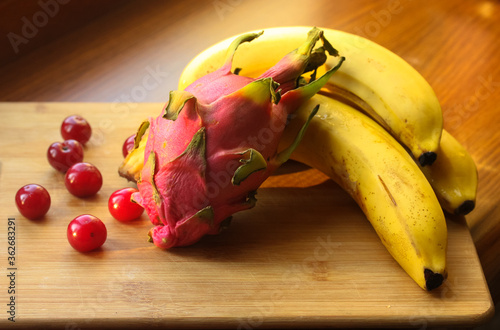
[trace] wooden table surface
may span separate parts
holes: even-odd
[[[258,0],[172,1],[113,1],[113,6],[99,7],[95,1],[88,1],[87,8],[75,2],[53,1],[50,9],[36,1],[0,1],[0,31],[4,38],[0,47],[0,101],[59,102],[125,102],[130,112],[136,111],[135,102],[166,102],[169,91],[176,88],[181,70],[193,56],[217,41],[249,30],[288,25],[312,25],[337,29],[362,35],[392,50],[413,65],[430,83],[442,104],[446,128],[470,151],[478,166],[479,174],[478,199],[476,209],[466,217],[493,299],[497,304],[500,299],[500,214],[500,170],[500,120],[496,117],[500,111],[500,23],[500,5],[499,1],[422,0],[377,1],[367,0],[339,1]]]

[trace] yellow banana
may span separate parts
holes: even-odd
[[[399,141],[409,149],[422,166],[429,165],[435,160],[443,126],[443,119],[440,105],[432,88],[422,76],[410,65],[394,53],[375,43],[355,35],[335,30],[322,28],[325,36],[346,60],[341,67],[331,78],[327,87],[333,93],[338,93],[352,102],[366,104],[363,109]],[[252,42],[251,46],[236,54],[234,61],[234,68],[240,68],[243,75],[256,77],[277,62],[289,49],[293,49],[303,42],[303,39],[311,27],[278,27],[264,30],[264,34]],[[229,38],[203,51],[188,64],[182,73],[179,82],[179,89],[183,89],[195,80],[219,67],[223,61],[228,44],[234,38]],[[336,63],[327,62],[323,70]]]
[[[119,167],[118,171],[119,175],[125,178],[130,181],[138,182],[144,164],[145,158],[145,151],[147,140],[147,133],[149,126],[149,120],[144,120],[139,127],[135,135],[134,142],[134,147],[125,158],[122,163]]]
[[[447,230],[445,218],[441,207],[429,183],[410,155],[388,132],[366,115],[343,103],[322,95],[316,95],[297,112],[289,123],[282,140],[283,145],[288,145],[307,118],[310,108],[320,104],[318,113],[313,119],[300,144],[292,155],[292,159],[302,162],[325,173],[353,197],[363,211],[387,249],[394,258],[418,285],[427,290],[431,290],[439,286],[447,276],[446,264]]]
[[[423,166],[417,163],[430,183],[443,209],[452,214],[461,215],[465,215],[471,212],[475,207],[478,182],[478,175],[476,165],[471,156],[463,146],[452,136],[447,131],[443,129],[439,146],[436,152],[437,158],[435,162],[429,166]],[[332,92],[334,88],[330,84],[322,94],[341,101],[354,107],[368,114],[372,112],[369,105],[360,99],[355,99],[352,95],[348,96],[344,91],[337,90],[336,92]]]
[[[443,129],[440,145],[437,151],[438,156],[435,162],[430,166],[421,167],[421,169],[431,184],[443,208],[450,213],[460,215],[465,215],[474,210],[478,183],[478,174],[476,165],[471,156],[463,146],[447,131]]]

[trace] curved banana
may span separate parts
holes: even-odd
[[[478,174],[476,165],[471,156],[463,146],[447,131],[443,129],[440,145],[437,151],[438,156],[435,162],[430,166],[426,166],[421,168],[434,190],[443,208],[450,213],[460,215],[465,215],[469,213],[474,209],[477,191],[478,181]]]
[[[304,163],[325,173],[353,197],[363,211],[387,249],[394,258],[418,285],[427,290],[431,290],[439,286],[447,276],[446,264],[447,230],[445,218],[441,207],[429,183],[410,155],[394,138],[377,123],[361,112],[341,102],[322,95],[315,95],[312,99],[302,106],[289,123],[282,140],[283,145],[288,145],[307,118],[310,108],[319,104],[319,111],[310,123],[301,143],[293,153],[291,158]]]
[[[436,195],[443,209],[452,214],[461,215],[465,215],[471,212],[475,207],[478,182],[478,175],[476,165],[471,156],[463,146],[452,136],[447,131],[443,129],[439,146],[436,152],[437,158],[435,162],[429,166],[423,166],[418,162],[419,166],[433,188]],[[337,91],[337,93],[332,93],[332,86],[328,86],[322,94],[350,105],[366,113],[371,113],[370,107],[360,99],[354,100],[353,96],[346,96],[344,91]]]
[[[332,93],[337,94],[359,105],[368,105],[362,108],[398,140],[409,149],[422,166],[429,165],[435,160],[443,126],[443,119],[440,105],[432,88],[427,82],[411,65],[389,50],[373,42],[358,36],[340,31],[321,28],[325,36],[346,60],[338,71],[331,78],[327,87]],[[243,75],[256,77],[277,62],[289,49],[293,49],[303,42],[303,39],[311,27],[278,27],[264,30],[264,34],[253,42],[251,47],[234,56],[234,68],[240,68]],[[179,89],[183,89],[197,79],[220,66],[224,59],[225,50],[233,38],[229,38],[203,51],[188,64],[180,76]],[[327,61],[323,71],[335,64]]]

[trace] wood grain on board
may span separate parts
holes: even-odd
[[[147,234],[152,225],[146,215],[130,223],[121,223],[112,218],[107,208],[107,200],[113,191],[133,184],[118,176],[117,169],[123,158],[121,145],[147,113],[154,114],[163,104],[133,104],[134,112],[118,114],[110,103],[1,103],[0,108],[4,120],[0,122],[0,188],[0,215],[4,225],[0,229],[2,236],[7,237],[7,218],[15,219],[15,274],[16,324],[25,326],[92,327],[111,327],[154,326],[215,328],[322,327],[406,326],[477,325],[489,319],[493,312],[493,304],[470,233],[463,219],[449,219],[448,280],[433,292],[424,291],[405,273],[389,254],[360,209],[346,193],[320,172],[293,162],[286,164],[258,190],[256,208],[235,214],[229,228],[218,235],[206,237],[193,246],[163,251],[147,241]],[[46,149],[51,142],[59,139],[60,120],[73,111],[83,114],[94,126],[93,136],[85,148],[85,160],[97,166],[103,175],[104,186],[96,196],[82,199],[69,194],[64,185],[64,175],[55,171],[46,161]],[[99,217],[107,225],[108,237],[102,248],[92,253],[79,253],[70,246],[66,237],[66,228],[71,219],[85,213]],[[19,214],[14,203],[14,195],[20,186],[29,183],[40,183],[50,192],[52,203],[49,213],[40,221],[29,221]],[[1,260],[7,260],[7,245],[2,243]],[[10,323],[5,317],[0,319],[0,326]]]

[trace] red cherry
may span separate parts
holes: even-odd
[[[40,218],[44,216],[48,211],[50,207],[51,203],[51,199],[49,194],[47,190],[42,186],[37,184],[29,184],[20,188],[17,192],[15,198],[16,205],[20,213],[27,218],[31,220],[35,220]]]
[[[87,197],[91,196],[95,194],[99,191],[102,186],[103,182],[102,176],[99,170],[93,164],[83,162],[75,164],[68,169],[65,176],[65,185],[68,191],[75,196],[80,197]]]
[[[72,139],[76,140],[82,144],[85,144],[91,138],[92,130],[90,124],[82,117],[78,115],[71,115],[64,119],[61,126],[61,134],[65,141],[66,140]]]
[[[70,139],[63,142],[55,142],[50,145],[47,151],[47,157],[50,165],[58,171],[65,173],[71,166],[75,164],[83,161],[84,152],[82,145],[78,141]]]
[[[119,221],[126,222],[139,218],[142,214],[144,210],[142,206],[136,203],[131,200],[131,195],[139,190],[134,188],[130,187],[118,190],[112,193],[108,201],[108,208],[111,214],[115,219]]]
[[[130,136],[124,141],[122,148],[122,152],[124,158],[125,157],[133,150],[135,142],[135,138],[136,134],[134,134]]]
[[[83,252],[94,250],[102,246],[106,240],[107,236],[107,230],[103,222],[98,218],[89,214],[83,214],[73,219],[69,224],[67,228],[67,238],[71,246],[78,251]]]

